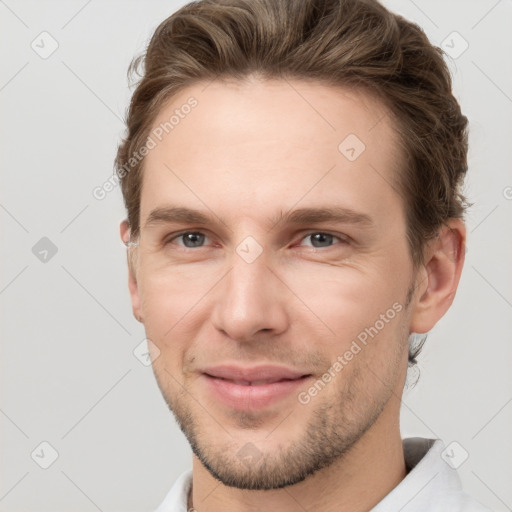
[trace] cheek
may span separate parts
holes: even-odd
[[[192,306],[194,299],[205,293],[205,285],[209,282],[205,278],[205,273],[191,268],[184,271],[179,267],[159,268],[153,265],[142,263],[139,279],[139,292],[146,315],[151,315],[155,317],[171,315],[169,321],[183,313]]]
[[[188,340],[194,337],[186,331],[191,328],[187,324],[193,316],[193,308],[197,300],[195,295],[182,279],[160,272],[148,272],[142,272],[139,283],[139,290],[146,337],[153,342],[158,349],[158,357],[152,362],[153,370],[161,388],[163,385],[164,396],[171,397],[178,393],[183,358],[188,348]]]
[[[402,310],[408,284],[406,275],[390,271],[376,266],[359,267],[351,266],[311,265],[299,267],[288,270],[285,280],[300,301],[294,301],[301,310],[303,305],[309,310],[309,314],[295,317],[298,323],[303,323],[305,318],[311,318],[308,322],[312,330],[322,334],[336,346],[348,344],[362,332],[378,323],[377,327],[382,327],[383,320],[386,326],[378,331],[389,331],[388,326],[396,323],[397,310]]]
[[[164,345],[172,342],[175,348],[175,343],[187,336],[183,333],[193,330],[198,322],[197,315],[201,308],[203,301],[221,278],[223,274],[211,269],[199,268],[199,266],[178,267],[162,269],[141,266],[141,270],[139,278],[139,291],[146,332],[149,338],[154,337],[159,343]]]

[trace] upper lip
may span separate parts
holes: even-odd
[[[287,368],[287,367],[271,365],[264,365],[249,367],[245,367],[233,365],[220,365],[206,368],[201,371],[210,376],[233,381],[241,381],[250,382],[263,381],[271,383],[286,379],[296,379],[310,374],[303,372]]]

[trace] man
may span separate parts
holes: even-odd
[[[157,27],[144,56],[144,72],[131,101],[125,137],[115,160],[129,217],[121,225],[121,236],[128,248],[129,286],[135,318],[144,324],[156,379],[164,397],[194,451],[193,469],[181,475],[158,510],[212,512],[271,510],[374,511],[486,510],[462,491],[457,474],[441,459],[441,440],[401,439],[399,424],[400,403],[407,371],[421,347],[409,345],[413,334],[426,334],[452,305],[464,262],[465,227],[462,219],[465,203],[459,189],[467,168],[467,122],[451,92],[450,77],[440,51],[430,44],[421,29],[370,0],[206,0],[185,6]]]

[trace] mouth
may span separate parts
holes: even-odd
[[[206,386],[208,393],[218,402],[232,409],[239,410],[260,410],[271,405],[296,396],[299,388],[303,387],[313,374],[306,374],[270,367],[247,370],[219,367],[214,370],[203,372],[201,376]],[[245,373],[245,378],[240,374]]]
[[[244,386],[258,386],[276,383],[277,382],[294,381],[308,376],[310,375],[301,376],[303,377],[293,378],[271,379],[259,380],[251,381],[226,379],[221,377],[217,377],[212,375],[206,374],[208,377],[215,378],[229,382],[237,385]]]

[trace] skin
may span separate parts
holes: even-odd
[[[397,191],[397,174],[401,158],[393,125],[382,104],[365,93],[305,81],[266,81],[253,77],[244,82],[197,84],[181,91],[162,109],[154,125],[164,122],[193,95],[199,104],[146,156],[141,201],[141,231],[138,246],[129,248],[129,286],[135,318],[142,322],[152,345],[154,374],[164,397],[193,448],[193,487],[189,502],[198,512],[276,510],[366,511],[373,507],[406,476],[399,425],[400,402],[406,377],[409,333],[427,333],[450,307],[458,284],[464,259],[465,225],[452,218],[426,247],[424,264],[414,269],[407,240],[404,203]],[[233,363],[242,365],[279,364],[312,375],[299,390],[306,392],[349,348],[360,333],[377,322],[395,304],[401,308],[307,405],[300,402],[295,392],[261,410],[237,411],[214,399],[205,385],[199,370],[207,365]],[[330,221],[302,224],[276,222],[280,214],[297,208],[342,207],[369,217],[369,223]],[[207,224],[180,222],[147,223],[151,210],[167,206],[188,207],[213,216]],[[355,134],[367,148],[351,162],[337,148],[348,134]],[[235,250],[250,235],[263,250],[250,264]],[[186,230],[204,234],[195,247],[186,247],[187,239],[174,236]],[[249,443],[256,457],[246,463],[236,453]],[[130,239],[130,227],[125,220],[120,229],[123,242]]]

